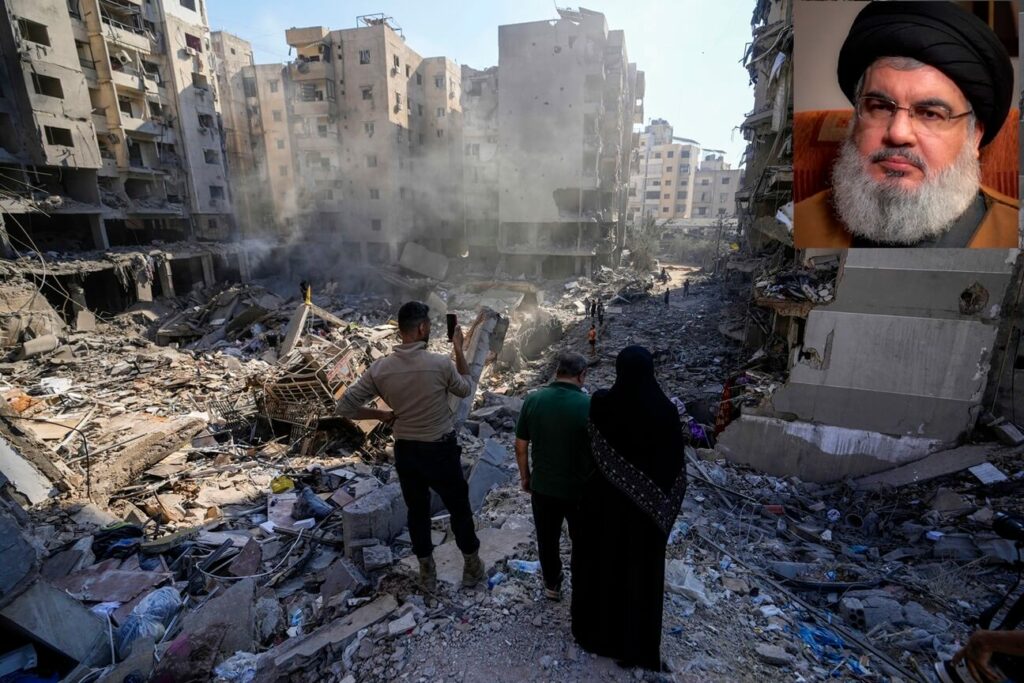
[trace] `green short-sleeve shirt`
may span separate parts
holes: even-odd
[[[581,493],[582,483],[593,467],[588,432],[590,397],[574,384],[557,381],[528,395],[523,404],[516,430],[516,438],[530,441],[531,460],[530,481],[532,490],[542,494],[565,499],[577,499]]]

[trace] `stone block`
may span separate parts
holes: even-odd
[[[405,527],[407,519],[407,508],[403,500],[399,483],[391,483],[364,495],[346,506],[342,511],[344,543],[347,549],[355,541],[374,538],[384,543],[390,543]]]
[[[468,481],[469,489],[469,499],[471,507],[474,512],[479,511],[487,494],[491,489],[504,483],[509,479],[509,473],[482,458],[473,468]]]
[[[393,561],[393,557],[390,548],[385,545],[375,545],[362,548],[363,567],[368,571],[385,568],[391,565]]]

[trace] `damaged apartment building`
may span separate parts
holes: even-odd
[[[600,266],[617,265],[625,240],[626,194],[633,141],[632,126],[643,119],[644,75],[628,59],[623,31],[609,30],[604,14],[581,8],[577,11],[558,9],[560,19],[499,26],[498,105],[498,199],[499,221],[498,250],[502,258],[501,270],[544,276],[591,273]]]
[[[186,292],[194,284],[247,277],[248,265],[239,247],[223,244],[236,235],[214,72],[214,63],[204,6],[195,0],[13,0],[5,3],[0,23],[0,221],[5,256],[46,253],[49,265],[34,258],[20,273],[39,284],[54,274],[43,290],[60,306],[75,298],[75,307],[116,313],[136,301]]]
[[[978,431],[1014,446],[1024,438],[1012,423],[1014,375],[1023,367],[1017,342],[1021,315],[1022,263],[1019,250],[995,249],[810,249],[793,250],[791,210],[795,184],[791,141],[807,132],[802,113],[794,120],[792,109],[792,6],[788,0],[761,0],[755,10],[753,39],[745,59],[755,87],[755,107],[742,126],[748,141],[746,180],[737,197],[744,253],[726,265],[732,283],[746,283],[750,296],[744,329],[722,330],[756,352],[749,364],[729,381],[726,399],[755,390],[764,398],[732,420],[720,435],[717,449],[734,461],[748,463],[767,472],[821,482],[861,476],[911,463],[945,450],[953,461],[984,456],[985,448],[961,448]]]
[[[414,242],[433,251],[455,255],[466,248],[462,212],[461,69],[448,57],[424,58],[408,46],[400,28],[390,16],[360,16],[357,28],[333,30],[318,26],[288,29],[285,37],[296,58],[289,64],[251,65],[223,53],[225,96],[233,104],[225,126],[235,132],[232,144],[253,149],[251,161],[238,152],[240,172],[237,184],[249,203],[263,201],[254,213],[271,216],[279,234],[287,243],[301,238],[333,247],[328,265],[338,256],[351,264],[381,265],[399,262],[405,243]],[[213,39],[222,51],[251,52],[247,42],[219,31]]]

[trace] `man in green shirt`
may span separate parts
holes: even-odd
[[[588,429],[590,398],[582,389],[587,371],[587,362],[581,354],[564,352],[558,358],[555,381],[526,397],[517,423],[515,448],[522,489],[530,493],[537,537],[538,553],[545,585],[545,597],[554,600],[560,599],[562,571],[559,549],[563,519],[568,522],[571,540],[576,524],[576,508],[584,479],[592,466]],[[532,469],[528,456],[532,449]]]

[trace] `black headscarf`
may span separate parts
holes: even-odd
[[[855,19],[840,52],[837,73],[839,83],[845,95],[853,103],[857,82],[871,64],[882,57],[910,57],[937,69],[954,81],[971,105],[978,120],[985,126],[981,146],[989,143],[1001,129],[1013,100],[1013,68],[1006,50],[996,35],[983,21],[948,0],[894,0],[868,3]]]
[[[590,420],[600,433],[619,454],[646,474],[664,492],[668,494],[685,463],[684,448],[685,444],[677,409],[664,394],[655,378],[653,357],[648,350],[640,346],[628,346],[620,352],[616,360],[616,380],[611,389],[597,391],[591,399]]]

